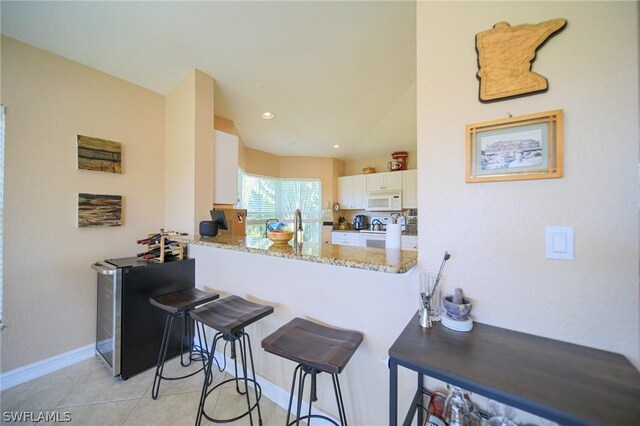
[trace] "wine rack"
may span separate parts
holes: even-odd
[[[163,263],[167,261],[182,260],[184,259],[185,251],[184,244],[179,241],[172,240],[171,237],[180,234],[173,232],[160,232],[162,233],[149,234],[147,238],[142,240],[137,240],[138,244],[142,244],[146,245],[146,251],[138,254],[138,257],[142,257],[146,260],[152,261],[158,263]]]

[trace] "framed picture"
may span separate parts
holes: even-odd
[[[551,111],[487,122],[466,125],[466,182],[472,183],[481,182],[558,178],[563,176],[563,110]]]
[[[118,195],[108,195],[98,194],[78,193],[78,227],[99,227],[122,226],[122,196]]]
[[[121,162],[122,150],[121,143],[82,135],[77,135],[78,157],[78,169],[116,173],[122,173],[122,167]]]

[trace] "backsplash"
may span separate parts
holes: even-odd
[[[408,234],[413,234],[417,235],[418,229],[418,209],[409,209],[403,211],[403,214],[406,218],[406,227],[405,232]]]
[[[339,212],[334,214],[334,224],[337,228],[338,222],[338,217],[342,216],[345,218],[345,222],[351,227],[353,220],[356,215],[364,215],[368,217],[370,222],[372,216],[380,216],[391,215],[392,212],[387,213],[383,212],[371,212],[363,210],[342,210]],[[402,215],[406,218],[406,233],[416,235],[418,230],[418,209],[406,209],[402,211]]]

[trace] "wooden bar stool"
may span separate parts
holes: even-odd
[[[262,394],[260,385],[256,381],[250,337],[244,330],[247,326],[265,317],[274,311],[273,307],[254,303],[237,296],[233,295],[214,301],[193,311],[190,316],[200,323],[217,330],[208,358],[203,386],[195,425],[200,425],[203,416],[214,423],[229,423],[249,415],[250,424],[253,425],[252,411],[257,408],[259,424],[262,425],[262,420],[259,403]],[[207,414],[204,408],[207,396],[216,389],[231,381],[235,381],[237,394],[246,395],[247,411],[233,418],[225,419],[216,419]],[[219,370],[223,371],[215,357],[215,349],[219,339],[231,343],[230,356],[234,361],[235,377],[224,381],[209,389],[212,379],[212,364],[215,359]],[[236,341],[240,350],[240,354],[243,377],[239,380],[236,352]],[[255,402],[252,406],[249,395],[249,382],[254,384]],[[247,353],[252,375],[252,379],[248,377]],[[244,381],[244,391],[240,390],[239,381]]]
[[[161,380],[178,380],[193,376],[204,369],[206,365],[207,342],[203,327],[196,328],[200,344],[198,349],[194,344],[190,313],[196,307],[207,303],[219,298],[219,294],[205,292],[196,288],[188,289],[169,293],[148,299],[151,304],[169,313],[165,323],[165,328],[159,353],[152,391],[152,398],[157,400]],[[185,342],[189,350],[188,362],[183,361],[184,349],[180,354],[180,362],[183,367],[189,366],[192,360],[202,360],[203,366],[196,371],[183,376],[173,377],[163,377],[163,371],[170,340],[170,336],[173,320],[178,316],[182,316],[181,349],[185,348]],[[198,353],[200,357],[194,357],[194,351]],[[202,344],[204,338],[204,348]]]
[[[288,410],[287,425],[299,424],[302,419],[321,418],[338,425],[335,421],[325,416],[311,414],[312,403],[317,401],[316,384],[316,377],[318,373],[325,372],[331,374],[341,425],[346,426],[346,414],[338,377],[364,338],[361,332],[335,329],[300,318],[295,318],[262,340],[262,347],[266,351],[298,363],[299,365],[295,368],[292,383]],[[307,375],[311,375],[311,383],[309,407],[309,411],[307,415],[301,417],[301,413],[304,385]],[[296,383],[296,377],[298,377],[298,386],[296,418],[290,422],[292,404]]]

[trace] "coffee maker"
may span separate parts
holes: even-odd
[[[368,216],[362,215],[357,215],[354,217],[353,224],[353,228],[356,230],[363,230],[368,228],[367,217]]]

